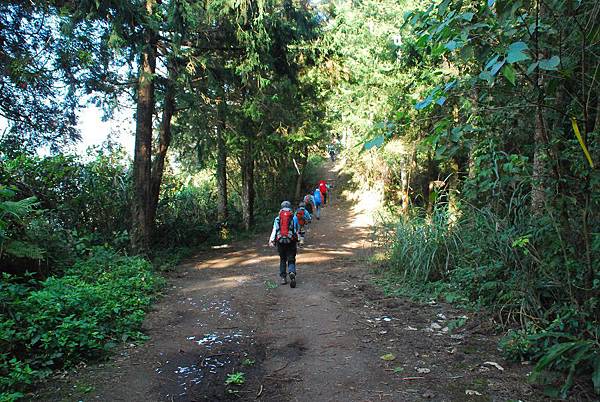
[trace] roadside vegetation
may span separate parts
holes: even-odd
[[[331,67],[339,76],[336,96],[329,99],[328,110],[338,118],[332,124],[346,142],[348,167],[358,182],[384,194],[387,206],[377,233],[385,251],[381,283],[388,293],[429,300],[437,298],[490,312],[505,337],[500,346],[508,358],[536,362],[530,381],[545,384],[544,391],[553,397],[565,397],[586,387],[600,393],[600,191],[600,177],[597,166],[600,160],[600,112],[598,3],[594,2],[451,1],[403,2],[366,0],[359,3],[339,2],[329,10],[333,21],[326,38],[339,55]]]

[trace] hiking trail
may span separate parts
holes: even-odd
[[[496,337],[487,318],[440,303],[420,304],[401,298],[386,297],[373,283],[367,260],[371,252],[371,206],[342,197],[342,179],[329,167],[326,178],[337,183],[328,206],[323,209],[320,221],[314,221],[307,236],[307,244],[297,252],[298,284],[296,289],[279,285],[277,249],[267,247],[268,233],[201,253],[178,267],[170,279],[166,294],[148,315],[143,328],[150,338],[145,344],[124,346],[105,363],[81,367],[63,379],[56,377],[33,399],[42,400],[97,401],[207,401],[230,400],[289,401],[465,401],[544,400],[524,379],[531,367],[508,363],[499,356]],[[226,385],[227,374],[245,372],[244,384]],[[453,332],[448,330],[449,323],[466,315],[466,324]]]

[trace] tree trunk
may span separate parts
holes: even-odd
[[[406,169],[406,181],[403,185],[402,190],[402,212],[407,213],[409,208],[411,196],[412,182],[414,179],[413,172],[415,172],[418,166],[417,163],[417,148],[416,144],[411,144],[412,149],[410,152],[410,159],[411,160],[407,161],[408,165]]]
[[[476,170],[474,154],[476,147],[477,139],[474,133],[474,137],[468,151],[468,162],[467,160],[468,178],[470,179],[474,179],[476,175]],[[473,109],[472,114],[475,120],[473,125],[478,126],[479,118],[479,89],[475,86],[472,91],[472,101]]]
[[[427,169],[425,174],[426,178],[423,184],[424,205],[427,212],[429,215],[433,210],[436,199],[435,194],[437,194],[435,183],[437,180],[436,170],[436,166],[434,161],[432,152],[428,152],[427,159]]]
[[[133,187],[131,245],[134,252],[140,254],[145,254],[149,248],[151,233],[151,227],[148,213],[150,201],[151,171],[152,123],[154,108],[154,85],[153,81],[156,64],[156,33],[146,27],[145,38],[146,45],[141,54],[137,93],[136,132],[133,167]],[[155,0],[146,0],[146,7],[148,16],[152,15]]]
[[[533,214],[542,214],[546,202],[546,186],[547,166],[546,162],[547,156],[547,138],[545,128],[542,105],[542,101],[540,98],[536,110],[534,140],[534,153],[532,175],[532,187],[531,210]]]
[[[252,227],[254,219],[254,180],[254,157],[253,153],[254,137],[251,126],[249,122],[244,123],[244,134],[245,138],[244,151],[242,158],[242,214],[244,227],[247,231]]]
[[[454,225],[458,220],[460,216],[459,199],[459,188],[460,180],[459,176],[460,172],[460,166],[458,158],[453,158],[450,162],[451,175],[448,179],[448,225],[449,227]]]
[[[600,91],[598,91],[597,96],[597,101],[595,113],[595,121],[592,132],[593,131],[597,131],[600,130]]]
[[[175,74],[170,71],[166,89],[159,138],[158,152],[154,159],[152,169],[151,196],[151,201],[149,207],[149,220],[152,228],[155,224],[155,220],[163,175],[166,156],[171,140],[171,128],[172,118],[175,108]]]
[[[222,96],[220,102],[217,107],[218,120],[216,124],[217,146],[217,172],[218,210],[218,219],[221,224],[226,223],[228,219],[228,210],[227,206],[228,202],[227,183],[227,150],[224,135],[226,124],[226,106],[224,92],[222,92]]]
[[[409,201],[408,200],[409,196],[408,192],[409,186],[409,167],[407,161],[401,166],[400,175],[400,192],[399,197],[401,206],[402,214],[406,214],[408,210]]]
[[[534,149],[532,173],[532,183],[531,212],[536,215],[542,214],[546,203],[546,183],[547,169],[546,165],[547,155],[547,137],[545,123],[543,113],[544,91],[544,76],[538,67],[536,74],[536,84],[538,93],[535,116]],[[536,61],[545,57],[539,46],[539,32],[536,28]],[[536,26],[538,26],[542,15],[542,11],[539,0],[536,5]]]

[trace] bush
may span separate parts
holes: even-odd
[[[464,301],[491,311],[500,323],[508,327],[515,327],[500,344],[508,358],[538,361],[532,379],[542,382],[544,372],[551,370],[567,373],[566,380],[557,395],[566,395],[575,374],[591,374],[597,391],[600,392],[600,324],[598,314],[598,294],[600,290],[600,272],[597,271],[589,289],[588,267],[580,252],[557,236],[551,217],[528,217],[515,211],[514,219],[501,219],[491,210],[465,206],[452,219],[445,205],[438,205],[431,215],[419,215],[401,219],[394,225],[388,224],[387,248],[388,254],[387,273],[385,281],[386,290],[397,293],[421,296],[429,291],[429,297],[444,293],[447,301]],[[591,254],[596,256],[599,251],[597,243],[591,242]],[[391,289],[390,281],[395,284],[396,289]]]
[[[157,212],[157,229],[155,235],[157,245],[162,248],[168,248],[186,246],[195,246],[213,236],[217,237],[219,233],[217,222],[217,197],[214,182],[209,179],[195,185],[178,185],[163,192]]]
[[[60,278],[51,277],[43,281],[31,279],[26,282],[17,282],[15,277],[5,274],[0,285],[0,393],[0,399],[16,399],[22,390],[54,369],[73,365],[85,359],[97,358],[120,342],[130,339],[140,339],[144,336],[138,332],[146,311],[163,280],[154,275],[151,264],[142,258],[125,256],[108,249],[96,248],[90,258],[78,262]]]
[[[323,165],[327,159],[319,154],[309,155],[306,166],[303,173],[303,184],[305,188],[313,189],[317,184],[321,180],[326,178],[322,177],[322,173]]]

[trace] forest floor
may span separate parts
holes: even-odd
[[[79,368],[62,378],[58,376],[32,398],[47,401],[215,401],[224,400],[299,401],[470,401],[545,400],[539,391],[527,383],[526,377],[532,366],[505,362],[500,356],[493,327],[485,315],[461,311],[452,306],[439,303],[421,304],[402,298],[386,297],[373,283],[374,276],[368,263],[372,250],[370,239],[373,207],[341,195],[342,179],[330,168],[325,175],[333,182],[338,181],[330,205],[323,209],[321,220],[312,224],[305,247],[298,251],[298,288],[279,285],[277,251],[267,246],[268,232],[256,238],[222,246],[195,256],[177,268],[170,279],[167,293],[148,315],[144,328],[150,340],[140,345],[126,345],[106,362]],[[244,384],[226,384],[227,374],[245,372]],[[464,326],[452,332],[447,330],[448,322],[468,316]]]

